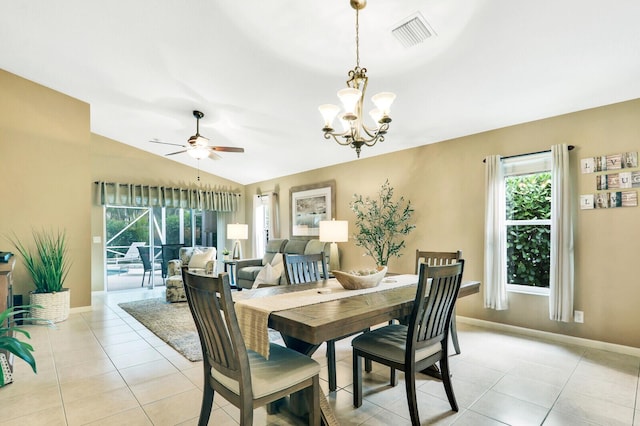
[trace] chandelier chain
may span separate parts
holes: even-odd
[[[360,62],[359,49],[359,9],[356,9],[356,57],[357,61],[356,65],[358,69],[359,67]]]

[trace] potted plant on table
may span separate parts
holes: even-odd
[[[34,251],[21,243],[15,236],[11,241],[21,256],[24,264],[32,279],[36,289],[30,293],[30,317],[58,322],[68,319],[70,303],[70,290],[63,285],[69,271],[70,265],[66,235],[64,231],[43,231],[32,231],[35,247]]]
[[[378,269],[387,266],[390,257],[401,257],[401,251],[405,246],[405,242],[401,238],[409,234],[416,226],[410,222],[413,211],[410,200],[405,203],[403,196],[397,202],[393,201],[393,189],[387,179],[378,193],[377,199],[368,196],[364,199],[362,195],[355,194],[350,206],[356,217],[356,232],[353,236],[357,246],[363,247],[374,260]]]
[[[222,251],[223,256],[223,260],[226,261],[230,260],[230,252],[225,246]]]

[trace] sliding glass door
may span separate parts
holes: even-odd
[[[183,244],[187,246],[199,245],[206,246],[217,246],[217,212],[186,209],[164,208],[160,207],[144,208],[106,206],[104,211],[105,227],[106,290],[111,291],[164,285],[162,274],[162,244]]]

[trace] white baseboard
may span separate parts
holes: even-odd
[[[72,313],[88,312],[92,311],[92,306],[80,306],[82,307],[78,307],[70,308],[69,312]]]
[[[563,343],[567,343],[585,347],[613,352],[640,357],[640,348],[632,347],[605,342],[570,336],[516,326],[461,316],[455,316],[458,322],[490,329],[505,331],[544,339]]]

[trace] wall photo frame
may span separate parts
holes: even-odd
[[[335,190],[336,184],[334,180],[314,184],[290,187],[290,236],[293,237],[311,238],[319,236],[319,222],[322,220],[330,220],[335,217],[336,204],[335,199],[336,195]]]

